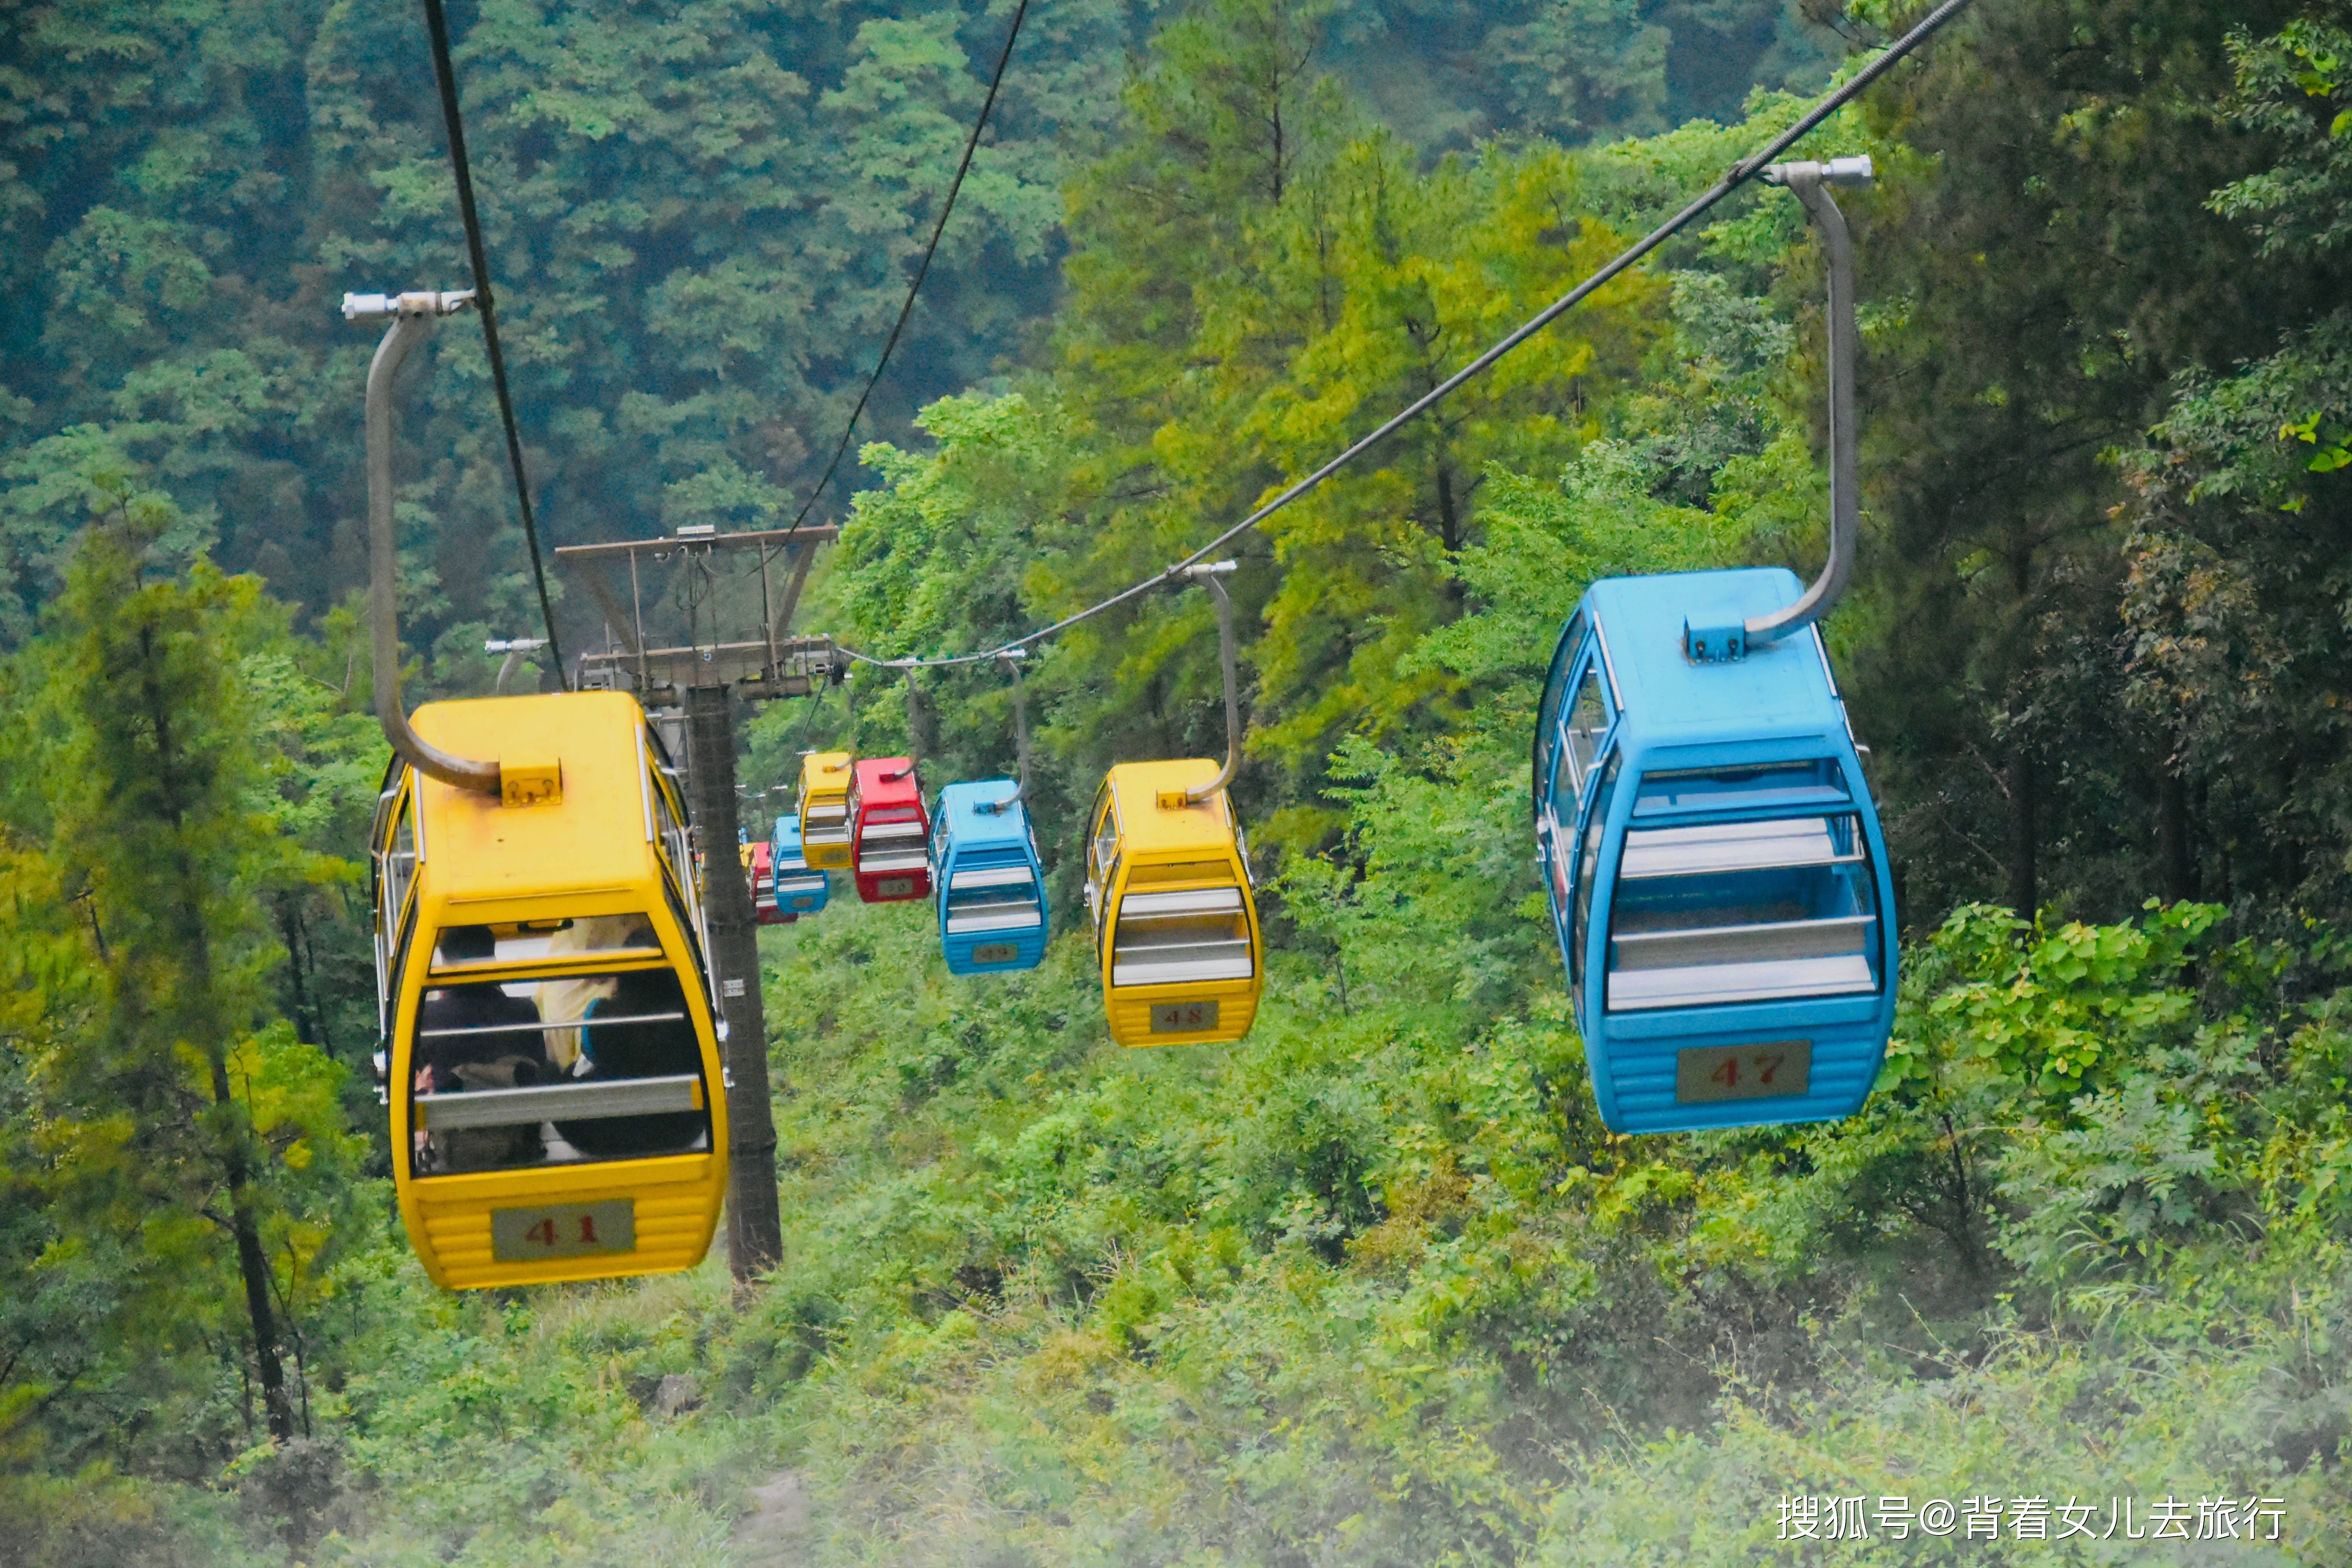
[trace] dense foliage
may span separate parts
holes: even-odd
[[[1894,840],[1909,943],[1896,1043],[1866,1112],[1830,1126],[1627,1141],[1596,1121],[1525,840],[1526,734],[1559,621],[1595,576],[1819,556],[1819,266],[1793,202],[1748,191],[1362,466],[1237,542],[1249,738],[1240,784],[1276,945],[1267,1013],[1242,1047],[1124,1052],[1107,1043],[1081,932],[1027,976],[950,983],[923,910],[855,904],[765,938],[787,1250],[774,1276],[444,1297],[427,1289],[389,1217],[359,855],[383,761],[356,625],[360,342],[332,319],[340,289],[457,280],[461,256],[420,29],[398,8],[80,3],[22,9],[0,46],[0,1548],[28,1563],[1612,1563],[2340,1561],[2352,1532],[2347,952],[2352,784],[2341,721],[2352,392],[2341,214],[2352,161],[2352,23],[2341,7],[1996,0],[1807,144],[1877,159],[1878,188],[1845,197],[1864,267],[1866,577],[1830,627]],[[1758,0],[1212,0],[1172,5],[1039,3],[803,618],[880,656],[982,647],[1156,571],[1462,363],[1790,121],[1838,58],[1912,13]],[[487,0],[453,18],[533,468],[557,541],[792,515],[865,377],[1012,12],[712,1],[671,7]],[[530,598],[471,322],[459,319],[404,396],[404,582],[415,694],[486,690],[480,637],[526,627]],[[1084,625],[1032,660],[1039,815],[1065,911],[1076,814],[1109,760],[1221,745],[1207,605],[1163,593]],[[776,782],[804,746],[919,747],[934,781],[1010,766],[1009,689],[984,666],[778,704],[748,725],[747,774]],[[2008,1520],[2093,1505],[2091,1534],[1890,1532],[1877,1512],[1894,1498]],[[2239,1517],[2223,1548],[2096,1533],[2122,1499]]]

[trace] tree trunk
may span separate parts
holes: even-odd
[[[236,1128],[232,1120],[221,1153],[230,1194],[233,1233],[255,1344],[256,1361],[270,1436],[283,1443],[296,1436],[295,1418],[286,1385],[274,1310],[270,1298],[270,1277],[248,1191],[251,1173]],[[236,1110],[223,1054],[215,1048],[210,1059],[213,1099],[226,1118],[234,1118]]]
[[[257,1369],[269,1432],[282,1443],[297,1435],[285,1380],[270,1291],[271,1279],[249,1194],[252,1172],[226,1066],[228,1029],[219,1015],[200,879],[184,841],[175,845],[171,928],[187,971],[178,1010],[192,1043],[204,1051],[208,1064],[212,1099],[221,1121],[215,1151],[230,1199],[233,1234],[253,1334]],[[141,628],[142,694],[154,737],[157,776],[176,837],[186,833],[190,786],[175,740],[171,706],[153,679],[158,654],[150,626]]]
[[[2168,763],[2159,773],[2158,851],[2160,888],[2166,903],[2195,899],[2198,892],[2188,787],[2185,780]]]
[[[1451,464],[1446,455],[1442,450],[1436,462],[1435,489],[1438,504],[1442,545],[1451,556],[1461,549],[1461,532]]]
[[[2009,773],[2012,847],[2010,869],[2009,903],[2018,916],[2031,922],[2036,916],[2039,908],[2037,851],[2038,764],[2030,751],[2021,745],[2013,755]]]
[[[322,1007],[314,1000],[308,980],[311,961],[305,928],[294,896],[284,896],[276,904],[277,922],[280,938],[287,950],[287,968],[292,1011],[302,1037],[317,1044],[331,1057],[333,1045],[327,1037]]]

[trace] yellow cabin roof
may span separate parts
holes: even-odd
[[[1160,791],[1192,788],[1214,779],[1223,764],[1208,758],[1118,764],[1109,770],[1106,782],[1113,795],[1126,852],[1130,856],[1171,852],[1190,854],[1231,848],[1233,835],[1232,819],[1225,793],[1221,791],[1205,802],[1180,808],[1164,808],[1156,804]]]
[[[559,804],[508,807],[493,797],[416,775],[424,857],[421,888],[436,898],[469,901],[641,888],[659,875],[646,831],[647,804],[638,749],[644,714],[633,696],[616,692],[578,692],[427,703],[413,715],[414,729],[429,743],[456,755],[515,763],[555,759],[561,764],[562,797]]]
[[[800,787],[803,795],[836,794],[845,795],[851,785],[854,763],[852,754],[845,752],[810,752],[803,759]]]

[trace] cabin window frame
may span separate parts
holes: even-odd
[[[1166,889],[1152,884],[1121,896],[1117,918],[1109,922],[1110,984],[1121,990],[1168,985],[1218,985],[1253,982],[1259,977],[1260,961],[1251,891],[1245,883],[1227,882],[1218,887]],[[1149,969],[1154,965],[1151,958],[1121,958],[1122,952],[1185,951],[1202,946],[1239,947],[1240,973],[1120,978],[1122,965]],[[1153,901],[1213,899],[1222,894],[1231,894],[1230,906],[1165,910],[1150,907]],[[1148,937],[1164,927],[1174,926],[1179,933],[1176,941],[1156,942],[1130,940]],[[1186,961],[1195,964],[1220,961],[1195,958]],[[1158,961],[1162,967],[1172,962],[1163,958]]]
[[[1750,918],[1712,918],[1709,906],[1697,905],[1685,923],[1624,928],[1626,878],[1621,874],[1612,896],[1602,963],[1603,1010],[1618,1016],[1885,996],[1895,957],[1886,925],[1881,847],[1874,839],[1866,795],[1857,795],[1847,758],[1833,753],[1774,762],[1648,770],[1635,778],[1629,820],[1636,818],[1644,785],[1652,779],[1730,774],[1826,766],[1842,798],[1740,806],[1734,796],[1706,806],[1654,812],[1623,835],[1618,860],[1633,854],[1636,832],[1667,834],[1708,828],[1767,830],[1745,837],[1759,842],[1796,841],[1810,835],[1788,831],[1801,825],[1818,827],[1833,858],[1751,859],[1743,862],[1738,853],[1716,866],[1646,872],[1639,879],[1725,879],[1781,872],[1817,872],[1843,884],[1852,898],[1852,911],[1773,916],[1760,905]],[[1871,984],[1743,996],[1723,995],[1693,999],[1616,1001],[1611,990],[1617,974],[1672,966],[1652,963],[1620,971],[1613,946],[1622,934],[1650,942],[1701,939],[1704,932],[1750,932],[1756,956],[1716,963],[1763,964],[1848,956],[1844,951],[1770,953],[1763,950],[1774,930],[1789,933],[1781,940],[1825,939],[1825,925],[1857,922],[1858,955],[1868,967]],[[1719,909],[1735,916],[1742,908],[1741,897],[1730,896]],[[1671,843],[1665,848],[1689,853],[1689,846]]]
[[[378,797],[391,796],[373,853],[375,885],[373,889],[373,931],[379,1004],[379,1034],[388,1037],[397,998],[404,927],[413,925],[417,899],[415,890],[422,862],[413,773],[395,761],[396,781]],[[401,848],[404,835],[408,847]]]
[[[441,986],[469,984],[537,984],[551,981],[599,980],[634,973],[660,972],[675,977],[682,1003],[683,1025],[695,1037],[695,1077],[700,1080],[700,1146],[660,1153],[619,1152],[598,1154],[582,1151],[583,1159],[490,1165],[463,1170],[421,1169],[423,1121],[417,1101],[440,1097],[420,1095],[416,1088],[421,1019],[427,994],[437,987],[429,964],[406,1019],[405,1036],[410,1045],[404,1082],[392,1086],[406,1104],[407,1149],[394,1152],[413,1182],[434,1183],[449,1177],[489,1173],[518,1175],[581,1169],[628,1160],[706,1155],[717,1146],[724,1101],[714,1090],[710,1062],[704,1049],[705,1026],[694,1011],[694,990],[665,942],[658,957],[625,958],[620,955],[631,950],[608,950],[602,965],[586,973],[535,957],[518,959],[478,976],[441,976]],[[551,1023],[543,1017],[533,1027],[543,1044],[555,1029],[593,1027],[596,1020],[585,1018]],[[551,1083],[536,1087],[562,1087],[571,1079],[561,1074]],[[631,911],[654,924],[658,942],[659,927],[650,915]],[[413,919],[408,951],[416,947]],[[628,1082],[627,1078],[602,1081]]]
[[[1116,794],[1107,782],[1099,792],[1095,811],[1091,813],[1087,848],[1090,914],[1099,947],[1123,839]]]
[[[1531,800],[1534,812],[1540,816],[1551,790],[1559,750],[1558,719],[1573,683],[1563,679],[1563,671],[1573,672],[1590,631],[1580,606],[1567,623],[1556,645],[1538,702],[1531,768]]]
[[[1594,771],[1596,780],[1589,801],[1581,808],[1577,819],[1579,830],[1571,846],[1570,973],[1571,991],[1580,1006],[1591,927],[1591,910],[1598,877],[1593,868],[1600,864],[1601,842],[1607,833],[1608,818],[1622,773],[1623,749],[1605,743]]]
[[[684,868],[693,865],[693,847],[689,817],[664,770],[654,767],[647,775],[651,790],[650,805],[655,819],[656,852],[665,890],[698,969],[709,975],[706,917],[694,879],[684,875]]]
[[[388,952],[383,961],[385,979],[380,1008],[380,1032],[387,1072],[393,1065],[392,1049],[402,994],[414,947],[418,921],[418,906],[414,900],[404,912]],[[409,1070],[413,1077],[413,1063]]]
[[[1596,647],[1591,658],[1581,661],[1564,707],[1559,727],[1559,764],[1570,773],[1571,798],[1580,802],[1586,784],[1596,768],[1617,715]],[[1598,721],[1588,728],[1575,728],[1577,721],[1586,709],[1588,696]],[[1579,739],[1589,742],[1590,752],[1580,756]]]

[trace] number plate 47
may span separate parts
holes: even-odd
[[[634,1199],[617,1199],[588,1204],[495,1209],[491,1212],[493,1256],[498,1262],[524,1262],[589,1255],[635,1252]]]
[[[1677,1103],[1802,1096],[1809,1089],[1811,1041],[1797,1039],[1730,1047],[1693,1047],[1677,1052],[1675,1098]]]

